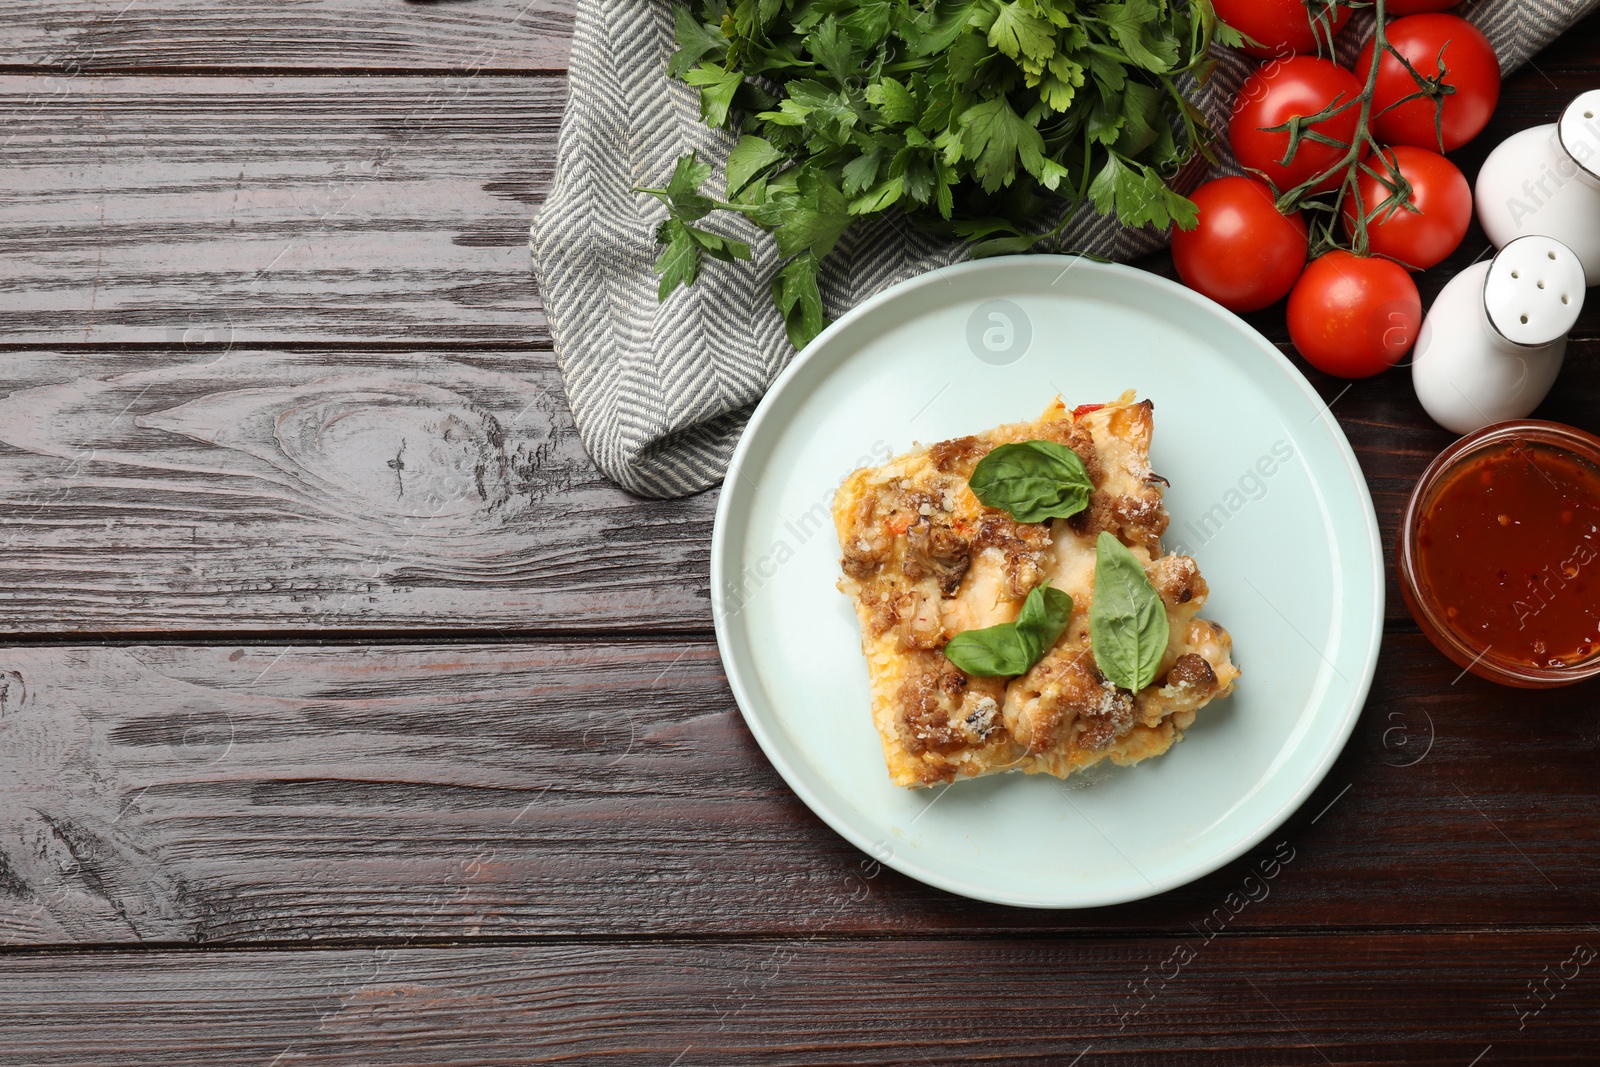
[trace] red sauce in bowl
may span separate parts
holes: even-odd
[[[1398,560],[1403,594],[1417,622],[1440,649],[1465,668],[1493,680],[1517,686],[1559,686],[1600,673],[1600,440],[1568,427],[1531,421],[1493,427],[1464,438],[1441,456],[1418,484],[1401,529]]]
[[[1490,649],[1490,653],[1536,667],[1561,669],[1589,657],[1600,637],[1600,582],[1594,565],[1600,554],[1600,470],[1570,453],[1526,442],[1511,442],[1466,461],[1440,488],[1418,526],[1417,542],[1422,584],[1457,633]]]

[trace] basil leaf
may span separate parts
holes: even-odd
[[[1024,674],[1034,666],[1055,643],[1067,626],[1072,612],[1073,602],[1069,595],[1049,587],[1048,581],[1030,591],[1015,622],[959,633],[947,643],[944,652],[949,660],[969,675],[987,677],[1004,677]]]
[[[1091,646],[1100,671],[1117,686],[1136,692],[1153,683],[1168,644],[1169,624],[1164,603],[1156,592],[1138,558],[1113,535],[1102,531],[1097,540],[1094,598],[1089,611]]]
[[[1034,440],[998,446],[976,464],[968,485],[983,505],[1007,511],[1018,521],[1032,523],[1075,515],[1087,506],[1093,484],[1083,463],[1072,449],[1053,442]]]

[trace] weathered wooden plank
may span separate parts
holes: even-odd
[[[357,68],[407,71],[494,70],[541,71],[565,69],[571,34],[573,0],[475,0],[471,3],[424,3],[376,5],[347,0],[302,0],[291,5],[264,0],[136,0],[97,5],[83,0],[45,7],[29,0],[0,0],[0,51],[7,65],[51,68],[67,78],[94,72],[173,69],[254,70],[278,68],[347,70]]]
[[[646,642],[424,647],[28,647],[0,651],[0,942],[33,945],[609,935],[821,935],[1126,930],[1178,935],[1314,927],[1588,922],[1596,903],[1600,806],[1592,772],[1600,743],[1564,693],[1518,694],[1464,677],[1415,635],[1390,638],[1373,696],[1349,749],[1308,804],[1262,846],[1217,873],[1156,900],[1089,912],[1036,912],[986,906],[932,890],[877,865],[811,816],[767,764],[732,704],[713,645]]]
[[[703,627],[708,619],[707,558],[714,494],[673,502],[641,502],[601,479],[580,446],[549,352],[258,352],[176,347],[82,355],[12,352],[0,362],[0,629],[18,631],[433,628],[534,630]]]
[[[183,953],[48,954],[0,957],[0,1035],[17,1067],[117,1065],[610,1063],[627,1064],[1005,1064],[1228,1065],[1592,1063],[1598,1042],[1597,934],[1587,928],[1550,931],[1223,938],[1196,943],[1153,977],[1172,945],[1131,940],[674,943]]]
[[[565,97],[565,79],[481,76],[366,78],[121,78],[84,75],[61,87],[48,77],[0,76],[0,128],[8,191],[0,210],[0,342],[168,342],[186,337],[232,338],[235,342],[312,340],[529,342],[547,339],[525,243],[531,212],[549,179],[556,129]]]

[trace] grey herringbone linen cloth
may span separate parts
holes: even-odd
[[[653,198],[629,191],[635,186],[663,186],[679,157],[692,149],[717,165],[716,185],[733,139],[700,123],[697,92],[664,74],[673,47],[672,6],[667,0],[578,0],[570,73],[570,99],[559,138],[554,186],[533,223],[530,242],[535,272],[577,427],[599,469],[627,489],[648,497],[681,497],[717,483],[755,402],[793,355],[768,290],[779,261],[770,238],[743,219],[714,216],[709,227],[750,242],[753,260],[731,264],[709,261],[695,284],[658,305],[654,231],[666,210]],[[896,282],[965,258],[964,244],[933,239],[895,216],[855,226],[824,264],[822,287],[827,312],[833,317]],[[1588,11],[1600,0],[1476,0],[1460,9],[1489,35],[1508,74]],[[1124,261],[1155,250],[1166,241],[1162,232],[1127,230],[1085,211],[1068,228],[1063,245]],[[1232,54],[1197,98],[1217,129],[1225,125],[1228,100],[1251,68],[1251,60]],[[1343,35],[1344,50],[1360,39],[1360,25]]]

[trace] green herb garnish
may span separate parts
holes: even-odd
[[[1030,591],[1015,621],[982,629],[965,631],[956,635],[947,643],[944,652],[949,660],[969,675],[988,677],[1019,676],[1031,669],[1055,643],[1067,626],[1072,612],[1073,602],[1071,596],[1050,587],[1048,581]]]
[[[702,218],[715,208],[715,201],[699,194],[698,189],[712,171],[711,165],[699,162],[692,154],[679,160],[666,188],[636,190],[654,195],[669,207],[669,215],[657,229],[657,242],[664,246],[653,268],[661,278],[657,299],[663,299],[680,284],[691,285],[697,276],[702,254],[725,261],[751,259],[751,250],[745,242],[727,238],[688,224]]]
[[[998,446],[977,463],[969,479],[969,487],[983,505],[1007,511],[1020,522],[1037,523],[1053,518],[1068,518],[1086,508],[1094,485],[1081,459],[1071,448],[1052,442],[1032,440]]]
[[[1153,682],[1168,644],[1169,624],[1164,604],[1150,582],[1142,564],[1115,536],[1102,531],[1097,539],[1094,596],[1089,612],[1091,645],[1100,672],[1117,686],[1137,692]]]
[[[1041,233],[1040,217],[1085,201],[1129,226],[1194,225],[1196,207],[1167,183],[1197,153],[1210,157],[1211,130],[1184,90],[1211,73],[1210,42],[1239,43],[1239,36],[1218,23],[1208,0],[693,0],[676,12],[676,51],[667,71],[698,89],[703,121],[741,134],[727,165],[725,202],[699,194],[710,167],[687,156],[666,190],[645,190],[663,199],[672,215],[658,231],[662,295],[694,280],[701,256],[738,257],[743,246],[691,225],[713,208],[739,212],[773,235],[786,262],[772,289],[793,345],[803,347],[825,326],[816,280],[819,265],[854,221],[897,208],[917,223],[966,238],[975,256],[1024,251],[1058,238],[1066,223]]]

